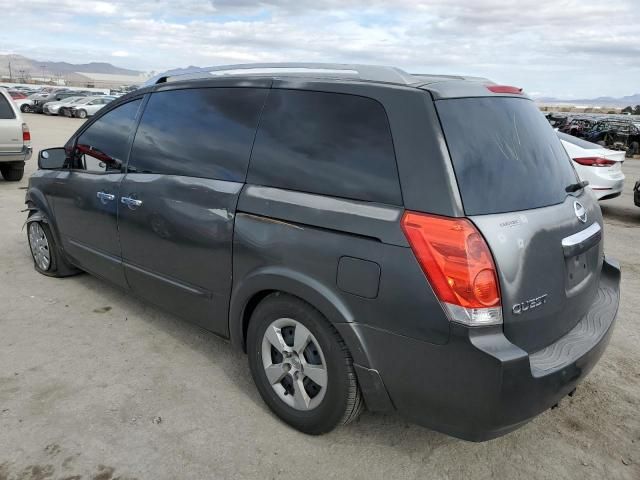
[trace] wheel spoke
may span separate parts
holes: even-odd
[[[311,335],[308,329],[301,324],[297,323],[295,328],[294,337],[294,343],[293,348],[300,356],[304,350],[309,342]]]
[[[271,345],[277,350],[281,353],[287,351],[289,347],[286,344],[282,336],[281,329],[272,325],[266,329],[265,336]]]
[[[325,368],[321,365],[315,365],[305,364],[303,371],[304,375],[308,377],[320,387],[325,387],[327,383],[327,373]]]
[[[284,377],[287,373],[284,368],[284,365],[281,363],[277,364],[273,364],[265,368],[265,372],[268,380],[271,385],[274,385],[281,382]]]
[[[300,409],[304,410],[308,408],[311,399],[306,392],[302,381],[302,377],[298,378],[300,379],[294,381],[293,385],[294,389],[294,402],[296,406]]]

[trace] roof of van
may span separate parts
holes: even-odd
[[[202,68],[198,67],[191,67],[169,71],[149,79],[146,83],[146,87],[168,83],[197,80],[218,80],[226,78],[245,79],[270,78],[275,79],[306,79],[330,82],[337,81],[374,83],[423,89],[428,90],[434,99],[499,96],[516,96],[520,98],[529,98],[520,88],[495,84],[490,80],[482,77],[438,74],[409,73],[401,69],[389,66],[327,63],[253,63],[218,66]]]
[[[388,66],[349,64],[321,63],[253,63],[218,66],[201,68],[193,67],[168,71],[149,79],[145,85],[151,85],[159,83],[208,78],[224,76],[279,77],[285,76],[347,80],[357,80],[409,86],[418,86],[445,81],[456,80],[476,81],[486,83],[492,83],[487,78],[453,75],[423,74],[409,73],[399,68]]]

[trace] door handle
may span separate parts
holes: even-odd
[[[97,198],[103,201],[112,201],[115,199],[115,195],[114,194],[110,194],[105,192],[100,191],[96,193],[97,197]]]
[[[141,206],[143,202],[140,200],[134,198],[128,197],[121,197],[121,203],[126,205],[130,208],[133,209],[137,208]]]

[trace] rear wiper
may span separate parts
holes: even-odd
[[[582,181],[568,185],[564,190],[568,193],[572,193],[582,189],[588,185],[589,185],[589,181],[584,180],[586,181]]]

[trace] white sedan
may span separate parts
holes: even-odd
[[[625,152],[610,150],[601,146],[561,132],[557,132],[562,144],[570,157],[573,161],[580,180],[585,180],[589,182],[589,186],[594,192],[599,201],[617,197],[622,193],[625,176],[622,171],[622,165],[625,159]]]

